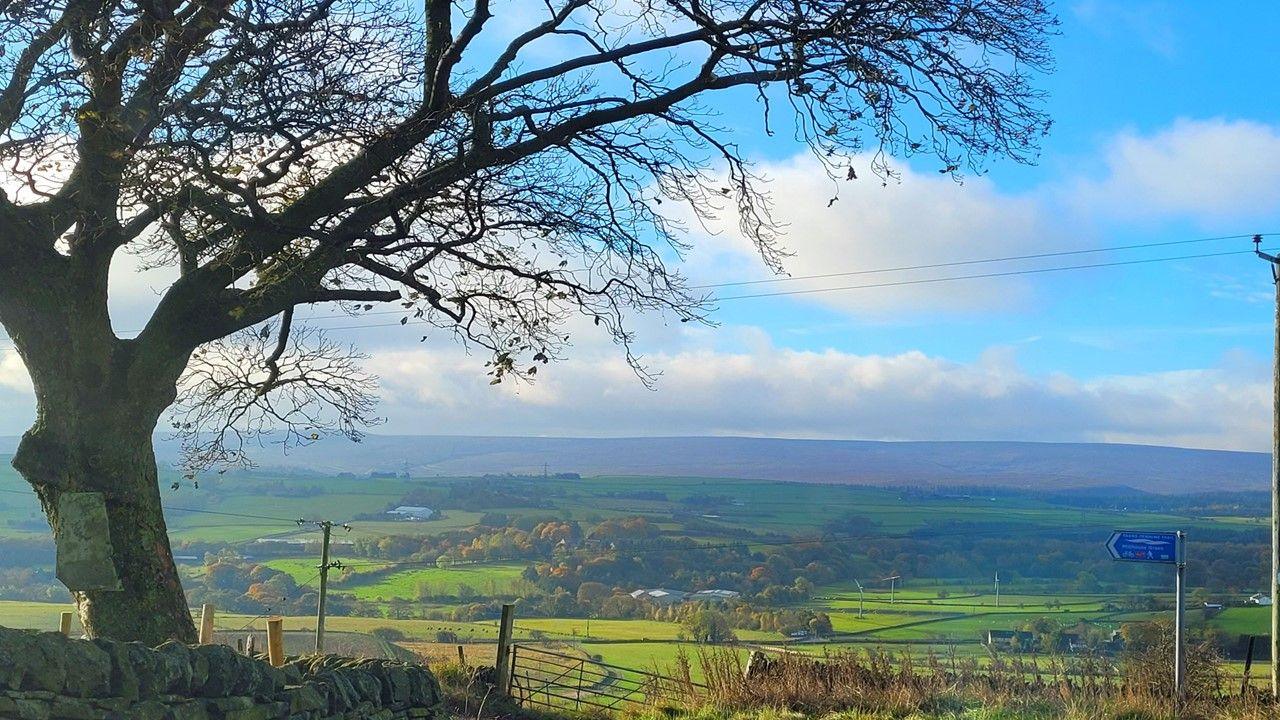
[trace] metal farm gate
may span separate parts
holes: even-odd
[[[602,711],[641,710],[648,708],[685,706],[705,696],[706,686],[686,678],[678,678],[648,671],[608,664],[581,655],[564,653],[525,645],[514,645],[512,649],[509,690],[511,697],[523,706],[582,709]]]

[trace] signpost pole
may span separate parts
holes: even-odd
[[[1175,684],[1175,702],[1177,707],[1181,707],[1185,701],[1185,666],[1186,662],[1185,643],[1185,535],[1184,531],[1177,531],[1176,591],[1175,610],[1175,655],[1174,662]]]
[[[1184,531],[1117,530],[1112,533],[1106,546],[1113,559],[1120,561],[1144,563],[1173,564],[1176,570],[1174,640],[1174,701],[1175,715],[1183,704],[1185,697],[1185,574],[1186,564]]]

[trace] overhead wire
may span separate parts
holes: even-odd
[[[854,276],[1012,262],[1184,245],[1274,235],[1278,233],[1250,233],[1202,237],[1186,239],[1045,252],[853,270],[816,274],[690,285],[693,290],[760,285]],[[1018,276],[1213,258],[1254,253],[1253,249],[1092,263],[924,278],[820,288],[805,288],[773,292],[721,296],[710,298],[715,302],[848,291]],[[410,319],[406,316],[396,323],[363,323],[325,327],[326,330],[340,331],[383,328],[411,324],[429,324],[424,321]],[[378,310],[349,315],[316,315],[301,319],[310,322],[395,314],[403,314],[403,310]],[[136,334],[141,330],[119,330],[121,335]]]
[[[1248,239],[1257,234],[1225,235],[1179,240],[1121,245],[1095,248],[1087,248],[997,257],[940,262],[934,263],[836,272],[798,276],[787,276],[754,280],[734,281],[693,285],[690,289],[703,289],[797,281],[882,273],[953,267],[1048,258],[1183,245],[1225,240]]]
[[[923,278],[833,287],[800,289],[726,296],[713,298],[716,302],[761,298],[815,294],[865,289],[896,287],[978,279],[987,279],[1068,271],[1126,266],[1247,254],[1254,254],[1254,250],[1241,250],[1185,255],[1170,257],[1150,258],[1039,268],[1035,268],[930,278]]]

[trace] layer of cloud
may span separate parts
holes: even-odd
[[[374,354],[371,367],[383,378],[383,410],[399,432],[532,435],[669,435],[704,434],[900,440],[971,439],[1129,442],[1256,450],[1265,448],[1270,434],[1266,367],[1263,363],[1131,376],[1116,376],[1084,381],[1065,375],[1038,377],[1021,370],[1010,348],[992,348],[976,361],[963,364],[912,350],[892,355],[859,355],[829,350],[814,353],[765,345],[748,352],[693,349],[652,358],[664,371],[658,391],[645,390],[616,355],[580,357],[547,369],[538,384],[489,386],[474,359],[452,350],[392,350]]]
[[[785,264],[790,275],[799,277],[848,272],[842,276],[714,288],[720,298],[800,290],[795,299],[838,310],[863,321],[923,313],[1021,312],[1034,308],[1038,300],[1034,278],[1004,277],[887,287],[883,284],[1060,265],[1060,260],[1025,261],[884,273],[864,271],[1106,246],[1105,237],[1136,223],[1180,221],[1216,228],[1259,222],[1280,213],[1280,196],[1271,190],[1280,183],[1280,128],[1252,121],[1212,119],[1181,119],[1154,133],[1120,132],[1101,147],[1095,168],[1018,193],[1005,192],[987,178],[969,178],[962,184],[936,172],[919,170],[906,163],[895,166],[901,177],[883,184],[865,168],[870,158],[855,158],[861,180],[835,184],[808,154],[757,168],[769,180],[777,218],[784,226],[784,245],[795,254]],[[741,236],[731,215],[700,237],[686,267],[696,283],[712,284],[768,279],[751,245]],[[871,287],[807,294],[803,291],[861,285]]]
[[[1280,181],[1280,128],[1252,121],[1215,119],[1203,120],[1180,119],[1165,129],[1146,135],[1129,132],[1119,133],[1104,150],[1105,173],[1099,178],[1083,179],[1069,189],[1069,201],[1086,212],[1123,219],[1188,219],[1204,223],[1238,222],[1260,219],[1280,211],[1280,197],[1273,190]]]
[[[880,286],[799,296],[803,299],[863,317],[876,318],[898,313],[944,309],[950,312],[976,312],[1017,305],[1030,299],[1030,284],[1010,278],[980,282],[883,286],[900,280],[936,278],[982,270],[940,269],[886,273],[864,271],[1021,254],[1057,244],[1044,204],[1036,197],[1003,193],[987,178],[970,178],[962,184],[945,175],[918,171],[905,164],[894,168],[900,177],[882,183],[870,170],[870,157],[855,158],[861,179],[835,184],[810,155],[800,155],[786,162],[761,165],[757,170],[768,179],[776,218],[784,227],[784,247],[794,255],[784,263],[789,276],[801,277],[839,272],[854,273],[840,277],[716,288],[719,297],[861,285]],[[696,282],[717,283],[766,278],[753,248],[735,229],[736,218],[728,217],[714,229],[720,234],[700,237],[688,268]]]

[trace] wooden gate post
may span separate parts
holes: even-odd
[[[496,663],[497,691],[502,694],[508,694],[510,689],[510,677],[513,670],[510,661],[514,616],[514,604],[504,604],[502,607],[499,631]]]
[[[202,605],[201,618],[201,624],[199,629],[198,642],[201,645],[213,644],[214,622],[214,618],[215,612],[214,605],[210,603],[206,603]]]
[[[284,664],[283,623],[283,619],[277,616],[268,619],[267,624],[267,633],[268,655],[270,664],[275,667],[279,667]]]
[[[1249,634],[1247,644],[1247,648],[1241,688],[1241,693],[1242,697],[1246,695],[1249,686],[1251,669],[1254,654],[1255,636]]]

